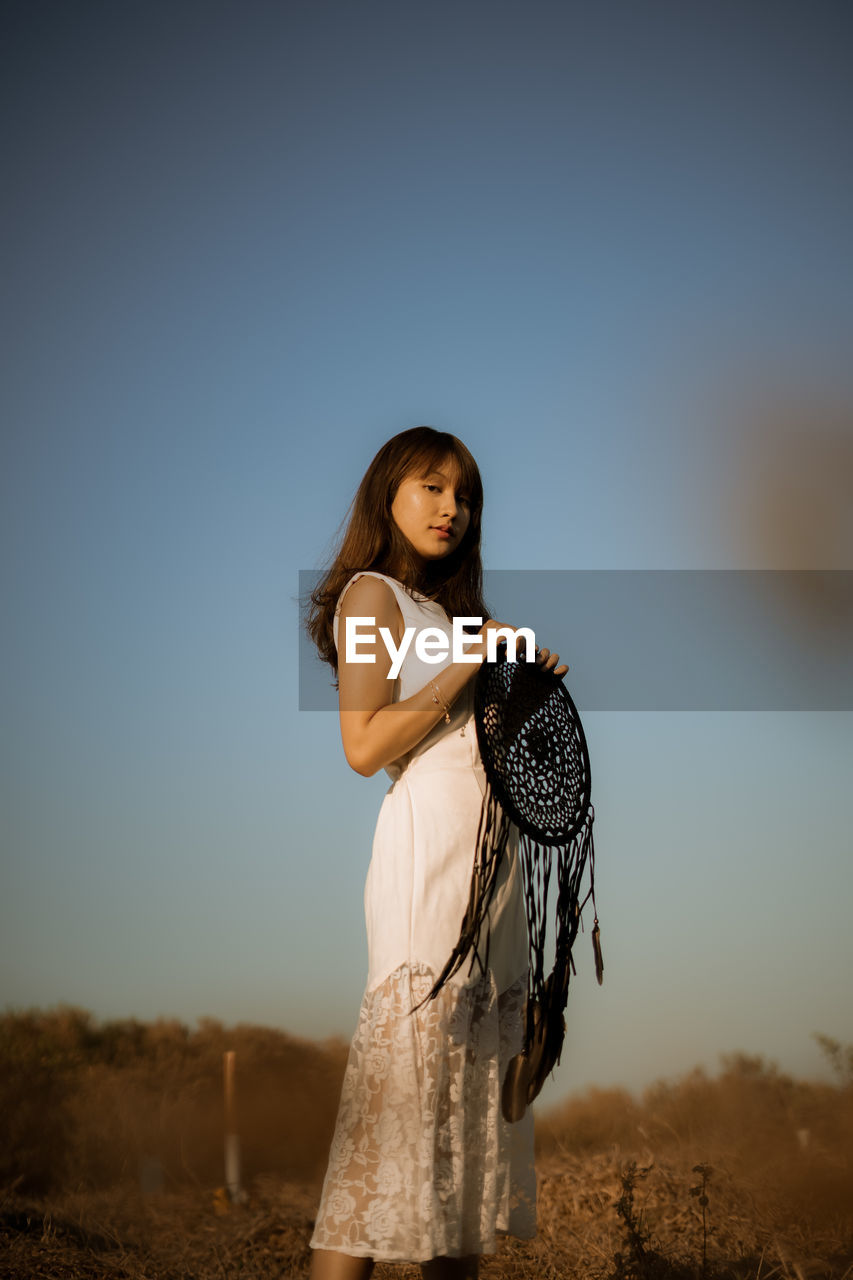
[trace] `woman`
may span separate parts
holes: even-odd
[[[433,1000],[425,1000],[455,945],[468,897],[485,779],[473,719],[473,678],[486,655],[487,633],[501,625],[485,618],[480,551],[482,484],[474,458],[457,437],[421,426],[396,436],[380,449],[360,484],[339,553],[312,598],[309,630],[322,656],[337,671],[342,742],[349,765],[367,777],[384,767],[393,781],[380,811],[365,891],[369,960],[367,987],[351,1049],[312,1247],[313,1280],[366,1280],[376,1260],[421,1262],[424,1277],[475,1278],[479,1254],[495,1251],[498,1232],[526,1238],[536,1234],[532,1117],[510,1126],[501,1116],[500,1093],[505,1064],[520,1050],[529,945],[514,840],[490,906],[487,953],[454,976]],[[482,622],[465,656],[452,654],[452,619],[475,618]],[[428,628],[432,651],[448,650],[437,664],[426,660],[430,647],[414,643]],[[557,655],[541,649],[536,661],[562,676]],[[395,679],[392,675],[392,652],[404,655]]]

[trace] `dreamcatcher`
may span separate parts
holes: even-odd
[[[565,1035],[565,1011],[571,974],[575,973],[573,951],[586,901],[591,899],[594,919],[591,935],[597,980],[603,982],[603,962],[594,890],[593,808],[590,801],[590,768],[587,746],[579,714],[562,680],[533,662],[508,661],[503,649],[495,662],[483,663],[475,684],[475,716],[478,740],[487,780],[481,812],[469,899],[457,944],[427,999],[433,998],[469,957],[485,968],[488,957],[488,913],[513,822],[519,830],[519,850],[529,934],[530,963],[523,1050],[509,1064],[502,1087],[502,1111],[508,1122],[520,1119],[559,1060]],[[546,976],[545,947],[550,893],[556,880],[554,966]],[[585,894],[582,886],[587,867],[590,873]]]

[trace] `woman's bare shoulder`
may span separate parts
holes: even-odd
[[[358,576],[345,587],[339,602],[340,613],[345,616],[362,616],[375,618],[377,625],[390,625],[402,615],[392,586],[385,580],[365,573]]]

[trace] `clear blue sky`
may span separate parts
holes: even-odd
[[[264,1021],[307,1035],[351,1034],[367,970],[361,895],[384,777],[365,781],[346,768],[333,715],[297,710],[297,571],[322,566],[363,469],[387,436],[423,421],[461,435],[479,460],[486,484],[485,561],[489,568],[853,568],[852,12],[846,3],[275,3],[7,1],[0,11],[0,109],[4,156],[0,513],[2,754],[0,1004],[79,1004],[101,1015]],[[822,1070],[813,1030],[851,1041],[851,712],[589,713],[606,982],[601,991],[582,969],[570,1000],[568,1049],[549,1097],[591,1083],[640,1085],[741,1048],[808,1075]],[[791,600],[787,626],[810,628],[810,602]]]

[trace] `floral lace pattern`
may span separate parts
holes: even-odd
[[[498,996],[490,973],[473,986],[446,986],[435,1000],[412,1012],[435,980],[429,971],[405,966],[365,996],[348,1059],[334,1138],[311,1246],[386,1261],[425,1261],[431,1258],[495,1252],[498,1231],[529,1239],[536,1229],[532,1115],[511,1126],[502,1117],[499,1103],[505,1066],[521,1046],[526,977]]]

